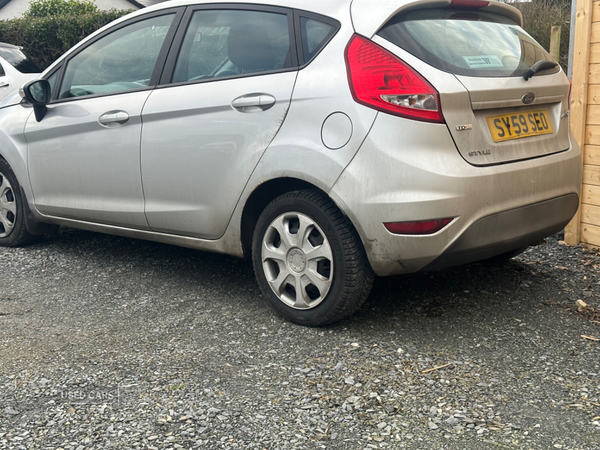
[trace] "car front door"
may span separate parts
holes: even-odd
[[[142,108],[159,76],[181,12],[170,10],[143,16],[110,29],[62,63],[61,69],[49,77],[53,98],[43,119],[39,123],[32,113],[27,122],[25,132],[28,145],[28,160],[32,187],[37,208],[46,215],[135,228],[147,229],[140,170],[140,141]]]
[[[160,85],[152,93],[143,109],[142,156],[141,160],[147,219],[152,230],[211,239],[216,239],[223,234],[237,202],[251,174],[264,151],[279,130],[288,109],[297,72],[297,62],[293,37],[291,12],[281,8],[220,6],[193,8],[187,11],[177,35]]]

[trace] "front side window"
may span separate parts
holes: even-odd
[[[444,9],[428,9],[401,13],[389,21],[377,34],[409,52],[418,58],[439,69],[453,74],[480,77],[513,77],[522,76],[532,65],[541,60],[553,60],[550,55],[516,23],[501,15],[484,11]],[[558,72],[558,67],[538,73],[541,75]]]
[[[172,82],[176,83],[181,82],[210,79],[273,71],[291,67],[290,36],[287,15],[277,13],[241,10],[198,10],[193,15],[185,36],[178,59],[175,66]]]
[[[161,49],[175,15],[169,14],[139,21],[119,29],[96,41],[68,61],[59,93],[59,98],[68,98],[89,95],[105,94],[147,87],[148,85]]]

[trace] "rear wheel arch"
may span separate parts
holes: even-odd
[[[255,188],[245,203],[241,220],[241,240],[244,253],[247,257],[251,255],[252,245],[252,240],[255,226],[258,221],[259,217],[268,204],[281,195],[293,191],[307,189],[315,189],[324,192],[314,185],[306,181],[297,178],[285,177],[268,180]]]

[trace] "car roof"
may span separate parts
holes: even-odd
[[[150,6],[143,11],[154,10],[158,10],[171,7],[191,5],[212,4],[237,4],[260,5],[275,6],[305,10],[316,13],[334,17],[339,14],[340,10],[348,10],[352,0],[259,0],[251,0],[247,1],[233,0],[171,0]]]
[[[426,8],[445,8],[456,2],[461,4],[459,8],[469,1],[461,0],[324,0],[251,0],[247,1],[233,0],[172,0],[157,4],[145,9],[159,10],[170,7],[198,4],[224,4],[231,3],[279,6],[283,7],[300,9],[329,16],[342,21],[347,17],[348,8],[351,10],[351,19],[356,32],[367,37],[372,37],[389,19],[402,10]],[[493,1],[480,3],[488,5],[481,8],[492,12],[507,16],[518,24],[522,26],[522,17],[520,11],[510,5]]]
[[[17,49],[21,49],[23,48],[12,44],[0,42],[0,47],[2,48]]]
[[[350,23],[350,5],[353,0],[254,0],[250,1],[230,0],[171,0],[164,2],[158,3],[148,7],[141,9],[119,18],[92,33],[66,52],[44,71],[44,75],[54,70],[59,61],[63,60],[82,46],[99,34],[117,24],[138,16],[157,11],[191,5],[213,4],[217,5],[228,4],[261,5],[300,9],[338,19],[342,23]]]

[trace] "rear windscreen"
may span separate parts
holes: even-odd
[[[426,9],[397,14],[377,34],[431,65],[443,71],[459,75],[482,77],[513,77],[522,76],[532,65],[541,60],[554,60],[547,52],[517,24],[506,17],[484,11],[452,9]],[[558,72],[561,68],[557,67],[538,73],[538,75]]]
[[[0,56],[10,63],[14,67],[22,73],[38,73],[42,71],[38,67],[32,60],[27,58],[25,54],[17,47],[0,47]]]

